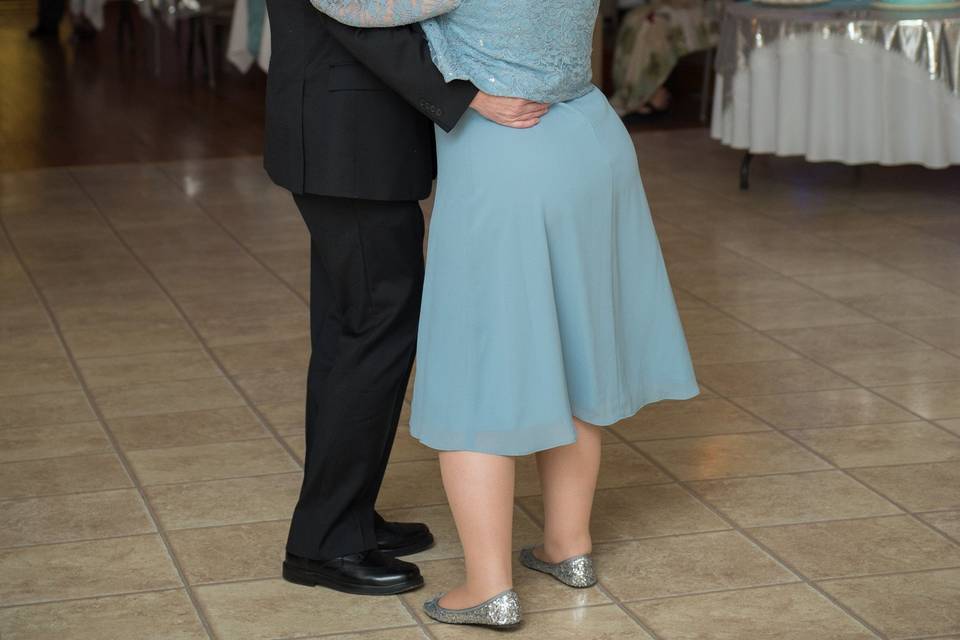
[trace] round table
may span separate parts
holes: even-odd
[[[711,135],[724,144],[747,151],[741,173],[741,186],[745,189],[751,154],[802,156],[811,161],[834,161],[849,164],[918,164],[934,169],[960,163],[960,9],[912,11],[878,9],[861,0],[836,0],[828,4],[802,7],[779,7],[743,2],[726,4],[716,62],[716,80]]]

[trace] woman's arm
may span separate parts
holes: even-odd
[[[393,27],[422,21],[455,10],[463,0],[310,0],[315,8],[339,22],[356,27]]]

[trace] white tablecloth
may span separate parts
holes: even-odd
[[[248,11],[247,0],[236,0],[232,18],[227,47],[227,59],[243,72],[247,72],[255,61],[262,70],[267,71],[269,65],[271,50],[271,43],[268,17],[265,11],[262,34],[257,56],[254,58],[248,47],[249,34],[248,29]]]
[[[751,52],[747,69],[739,69],[732,77],[732,87],[724,87],[724,77],[718,74],[713,109],[711,136],[735,148],[784,156],[800,155],[812,161],[837,161],[849,164],[874,163],[890,165],[911,163],[939,169],[960,162],[960,98],[950,93],[943,82],[930,78],[925,68],[897,53],[872,44],[811,34],[793,38],[785,38]]]

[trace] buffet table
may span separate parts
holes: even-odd
[[[800,155],[811,161],[835,161],[850,164],[918,164],[934,169],[960,163],[960,9],[902,11],[872,8],[867,2],[836,0],[828,4],[802,7],[776,7],[745,2],[726,5],[716,63],[716,79],[711,136],[725,144],[746,151],[741,187],[745,188],[750,154]]]

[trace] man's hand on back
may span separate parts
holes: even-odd
[[[492,122],[505,126],[515,128],[530,128],[539,123],[540,119],[549,110],[549,105],[519,98],[495,96],[479,91],[471,103],[470,107]]]

